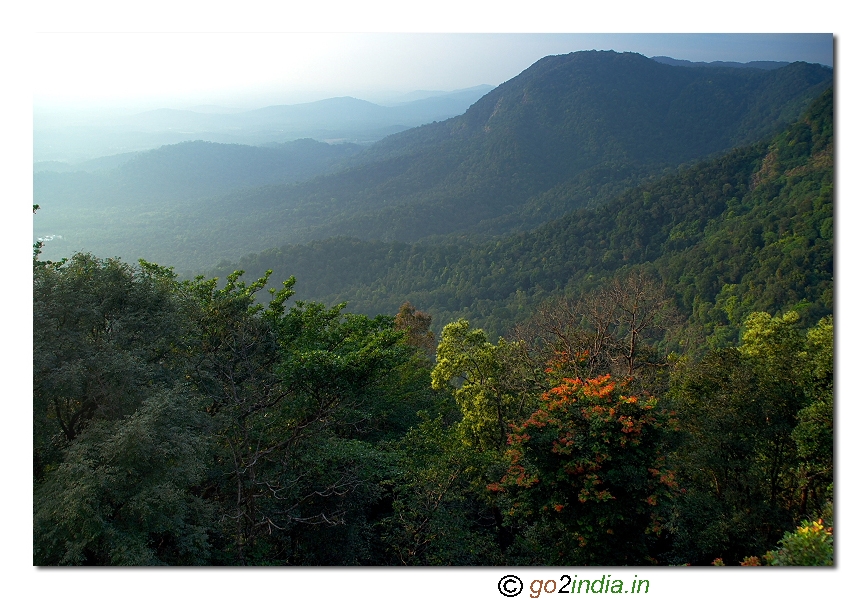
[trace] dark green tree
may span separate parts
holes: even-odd
[[[95,421],[69,445],[61,462],[50,469],[34,492],[34,565],[207,565],[211,557],[211,537],[214,531],[216,506],[194,492],[206,477],[210,448],[208,424],[189,390],[180,388],[155,392],[145,399],[135,412],[126,418]]]
[[[102,260],[87,254],[77,254],[64,264],[44,264],[34,268],[34,427],[35,476],[38,480],[44,470],[58,459],[59,451],[76,438],[93,419],[116,420],[130,415],[153,390],[170,387],[182,377],[176,342],[183,327],[183,318],[173,297],[174,278],[171,272],[147,263],[134,267],[115,260]]]
[[[674,456],[683,486],[689,491],[680,499],[670,523],[675,542],[671,560],[676,562],[707,563],[720,555],[726,563],[735,563],[749,555],[762,555],[801,519],[822,510],[825,502],[832,499],[832,417],[832,327],[827,320],[805,335],[794,311],[777,317],[758,312],[747,318],[742,341],[738,348],[713,351],[697,361],[680,365],[672,390],[672,400],[681,417],[686,439]]]

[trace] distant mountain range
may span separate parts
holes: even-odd
[[[493,88],[489,85],[411,101],[391,106],[384,106],[351,97],[336,97],[308,103],[289,105],[277,105],[236,113],[224,114],[165,109],[151,111],[116,120],[114,125],[132,127],[145,131],[188,130],[198,132],[224,133],[241,131],[246,135],[273,135],[277,132],[293,135],[313,132],[321,136],[359,135],[367,132],[398,127],[406,129],[438,120],[443,120],[462,113],[470,105]]]
[[[145,205],[151,208],[170,202],[185,202],[199,198],[209,198],[239,189],[297,182],[322,174],[364,148],[355,144],[329,144],[308,138],[284,143],[259,146],[193,141],[164,146],[154,150],[97,159],[83,163],[86,170],[67,172],[39,171],[34,178],[34,197],[50,209],[56,206],[75,205],[84,209],[112,205],[131,207]],[[117,165],[112,167],[112,158],[117,158]]]
[[[271,106],[243,112],[224,112],[215,107],[203,107],[199,110],[160,109],[123,117],[108,119],[98,125],[42,126],[37,117],[34,129],[34,152],[39,170],[62,170],[69,168],[55,162],[82,162],[98,156],[150,149],[164,145],[195,140],[254,145],[284,142],[304,138],[333,142],[370,143],[390,134],[428,123],[462,114],[469,106],[493,88],[489,84],[450,92],[417,92],[423,97],[389,106],[384,106],[350,97],[332,98],[310,103]]]
[[[284,157],[277,160],[264,149],[222,148],[212,144],[186,144],[141,155],[112,170],[95,173],[36,173],[34,181],[35,201],[44,207],[36,222],[36,236],[63,235],[63,243],[49,246],[49,254],[85,249],[130,260],[140,257],[186,269],[201,269],[271,247],[337,236],[424,243],[494,236],[529,229],[582,207],[603,204],[628,189],[687,164],[772,135],[797,118],[811,101],[832,85],[833,70],[816,64],[794,63],[775,69],[670,66],[637,54],[593,51],[546,57],[482,97],[459,116],[394,134],[359,152],[356,147],[313,145],[299,154],[286,145]],[[385,108],[347,98],[290,107],[272,107],[239,115],[200,115],[195,118],[242,118],[247,123],[287,122],[303,113],[313,122],[322,115],[354,110],[359,122],[372,123]],[[161,111],[149,115],[154,127],[184,115]]]

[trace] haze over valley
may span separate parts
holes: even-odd
[[[238,111],[212,106],[195,107],[185,110],[163,108],[129,115],[106,117],[82,117],[68,116],[64,119],[37,112],[34,125],[34,157],[36,170],[90,169],[95,167],[89,161],[103,156],[141,151],[179,142],[199,140],[233,144],[260,145],[304,138],[310,138],[331,143],[371,143],[387,135],[437,120],[443,120],[462,113],[472,103],[493,87],[488,85],[480,85],[472,88],[447,92],[417,92],[412,99],[385,106],[350,97],[338,97],[300,104],[267,106],[254,110]]]

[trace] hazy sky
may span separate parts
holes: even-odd
[[[831,34],[599,34],[341,33],[331,34],[319,33],[38,33],[32,59],[35,105],[107,105],[191,107],[201,103],[244,108],[273,104],[309,101],[346,94],[379,102],[413,90],[452,90],[483,84],[497,85],[513,77],[543,56],[593,49],[638,52],[647,56],[662,55],[695,61],[805,61],[833,65],[833,38]]]

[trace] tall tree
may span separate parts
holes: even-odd
[[[499,503],[510,524],[520,532],[513,551],[534,564],[568,563],[580,565],[644,565],[654,563],[655,545],[663,530],[663,505],[669,505],[679,491],[675,475],[666,458],[676,424],[673,414],[659,406],[656,399],[643,393],[631,394],[628,384],[606,375],[595,379],[561,378],[542,396],[540,406],[527,420],[512,430],[506,455],[510,464],[503,478],[488,487],[500,497]]]
[[[500,339],[496,346],[487,341],[485,332],[480,329],[470,330],[468,320],[459,320],[444,327],[441,340],[437,348],[437,362],[431,374],[433,389],[451,389],[461,413],[461,418],[459,427],[467,442],[481,449],[502,449],[506,443],[511,424],[519,421],[533,410],[531,380],[522,376],[522,370],[516,358],[517,343]]]
[[[664,343],[675,337],[684,320],[675,305],[673,297],[659,281],[645,271],[633,270],[573,299],[565,297],[549,301],[541,305],[529,320],[516,326],[511,337],[520,341],[519,347],[525,361],[539,365],[555,365],[564,376],[591,378],[610,373],[618,376],[635,378],[648,387],[667,366],[663,351]]]
[[[432,320],[432,316],[415,308],[410,302],[404,302],[401,306],[395,318],[395,329],[405,331],[407,335],[407,343],[422,350],[426,355],[431,356],[435,355],[436,348],[435,335],[430,329]]]
[[[215,527],[216,505],[199,494],[200,485],[205,481],[211,449],[208,424],[194,395],[186,388],[155,391],[127,419],[95,421],[69,445],[61,462],[54,465],[34,491],[34,565],[206,565],[210,563]]]
[[[44,264],[34,268],[34,445],[37,474],[57,457],[57,450],[72,441],[95,419],[115,420],[132,414],[151,390],[170,386],[182,377],[174,342],[183,327],[183,318],[172,295],[174,281],[172,272],[146,263],[134,267],[115,260],[102,260],[88,254],[77,254],[63,264]]]

